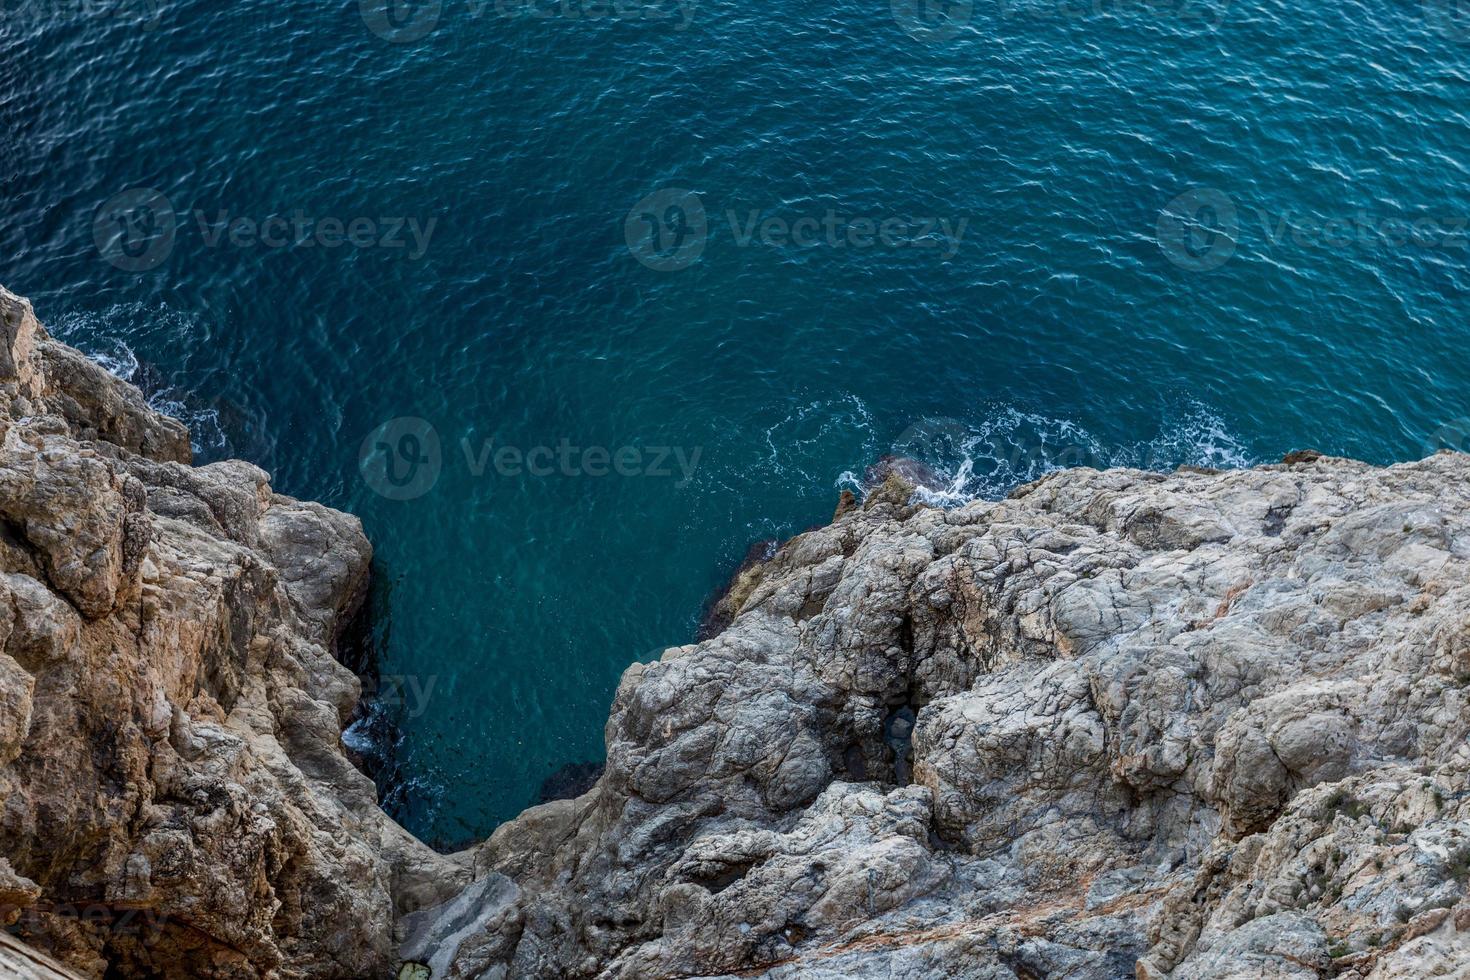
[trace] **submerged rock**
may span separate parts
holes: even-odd
[[[539,789],[536,803],[542,804],[562,799],[573,799],[591,789],[606,767],[600,762],[567,763],[559,768],[544,780]]]
[[[864,470],[863,488],[870,491],[882,486],[892,475],[913,487],[936,491],[945,489],[947,483],[939,473],[926,463],[911,457],[890,454],[882,456]]]
[[[712,595],[706,603],[696,633],[696,641],[702,641],[716,636],[728,626],[761,579],[761,567],[775,555],[781,543],[774,539],[764,539],[751,544],[741,562],[724,586]]]

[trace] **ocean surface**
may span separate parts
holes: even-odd
[[[1250,465],[1305,446],[1386,464],[1470,439],[1470,116],[1470,16],[1450,0],[1305,4],[1254,0],[833,0],[494,0],[287,2],[200,0],[5,0],[0,7],[0,282],[30,297],[53,331],[142,385],[157,405],[190,421],[201,461],[239,455],[270,470],[277,489],[359,514],[377,549],[372,643],[381,664],[375,709],[347,738],[377,762],[389,811],[442,848],[474,840],[537,799],[542,782],[566,765],[601,760],[606,709],[624,667],[691,639],[705,601],[754,542],[819,524],[872,460],[889,451],[920,457],[946,476],[945,502],[993,496],[1059,465]]]

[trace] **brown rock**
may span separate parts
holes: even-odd
[[[242,462],[188,468],[187,431],[178,423],[150,411],[137,391],[46,336],[26,302],[0,289],[0,724],[0,905],[30,952],[5,951],[10,963],[40,950],[84,976],[191,978],[377,977],[396,971],[394,923],[405,911],[442,901],[465,876],[465,859],[441,858],[403,832],[377,808],[372,783],[346,762],[338,737],[358,695],[357,678],[334,659],[335,645],[366,587],[371,550],[355,518],[271,493],[265,473]]]

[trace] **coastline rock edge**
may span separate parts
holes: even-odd
[[[1448,453],[1385,468],[1308,452],[1246,471],[1064,470],[1017,489],[1008,499],[942,510],[916,502],[902,472],[888,472],[865,500],[844,499],[832,523],[751,553],[701,639],[626,669],[606,722],[607,765],[587,792],[531,808],[467,852],[438,856],[391,821],[339,742],[361,691],[335,649],[366,588],[371,549],[355,517],[274,493],[264,472],[240,460],[191,467],[185,427],[150,410],[138,391],[48,336],[24,300],[0,289],[0,928],[0,966],[46,977],[379,978],[414,963],[438,978],[1156,978],[1456,976],[1470,960],[1470,456]]]
[[[355,517],[272,492],[265,472],[239,460],[192,467],[186,427],[151,410],[137,390],[49,336],[25,300],[0,288],[0,928],[86,977],[377,977],[397,969],[393,924],[400,913],[443,900],[470,880],[464,861],[434,854],[380,811],[371,781],[348,763],[338,739],[359,695],[359,681],[333,657],[340,631],[363,597],[372,551]]]
[[[1378,978],[1464,975],[1470,948],[1470,455],[1448,453],[1385,468],[1304,451],[1281,463],[1231,471],[1064,470],[1017,489],[1008,499],[940,510],[917,503],[913,485],[891,475],[861,503],[846,500],[831,525],[798,535],[739,571],[721,631],[626,670],[606,724],[607,768],[588,794],[530,809],[474,851],[476,885],[497,896],[470,928],[448,912],[419,911],[411,953],[433,957],[435,977],[768,978]]]

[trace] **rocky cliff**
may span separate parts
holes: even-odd
[[[474,855],[476,882],[457,902],[407,918],[405,953],[440,977],[1101,978],[1409,977],[1470,976],[1470,456],[1446,454],[1387,469],[1303,452],[1281,464],[1228,473],[1068,470],[1019,489],[1008,499],[945,510],[916,506],[899,478],[743,571],[725,599],[730,623],[718,636],[627,669],[606,724],[607,770],[587,795],[542,806],[501,827]]]
[[[338,738],[359,694],[359,682],[332,656],[338,637],[363,596],[371,550],[355,518],[273,493],[262,470],[238,461],[191,468],[185,427],[150,410],[139,392],[47,335],[26,301],[0,289],[0,926],[88,977],[377,977],[396,968],[393,932],[397,912],[442,900],[467,880],[464,862],[440,857],[408,836],[377,808],[373,784],[346,761]]]
[[[470,852],[437,857],[386,819],[338,742],[359,688],[332,652],[364,589],[370,550],[354,518],[272,493],[263,472],[239,461],[190,468],[186,434],[127,387],[46,336],[24,301],[0,294],[0,911],[24,945],[0,942],[0,961],[40,976],[377,978],[426,977],[1115,978],[1470,976],[1470,457],[1450,453],[1387,469],[1304,453],[1278,465],[1226,473],[1068,470],[1017,490],[1010,499],[945,510],[916,505],[901,472],[825,526],[755,555],[721,599],[707,639],[627,669],[606,724],[607,769],[588,793],[531,809]]]

